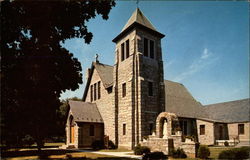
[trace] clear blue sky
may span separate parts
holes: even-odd
[[[164,78],[184,84],[195,99],[203,104],[209,104],[235,100],[249,97],[249,9],[248,2],[229,2],[209,1],[205,2],[191,1],[186,2],[176,1],[177,2],[169,1],[139,1],[139,7],[144,14],[156,28],[160,32],[166,35],[162,40],[162,49],[164,65]],[[71,39],[66,41],[63,46],[75,55],[82,64],[83,74],[83,83],[77,91],[68,91],[60,96],[63,99],[76,96],[80,98],[82,97],[86,81],[85,76],[86,69],[91,66],[91,62],[94,61],[95,54],[98,53],[100,62],[112,65],[114,64],[114,53],[115,45],[111,40],[118,35],[136,8],[136,1],[117,1],[117,5],[112,9],[108,20],[106,21],[99,16],[88,22],[88,28],[94,35],[90,45],[85,44],[82,39]]]

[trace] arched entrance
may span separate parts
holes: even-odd
[[[70,130],[70,143],[74,143],[74,134],[75,136],[74,130],[74,126],[73,117],[71,114],[70,119],[70,128],[69,126]]]
[[[173,113],[163,112],[159,114],[156,121],[156,134],[158,138],[167,138],[173,134],[173,130],[176,126],[177,123],[178,125],[178,117]]]

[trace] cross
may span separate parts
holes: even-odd
[[[99,55],[97,53],[95,56],[96,62],[100,62],[98,60]]]

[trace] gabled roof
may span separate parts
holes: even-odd
[[[143,14],[139,8],[137,8],[133,13],[132,15],[126,24],[123,28],[121,32],[122,32],[134,23],[136,22],[142,25],[155,31],[157,31],[153,25],[151,23]]]
[[[96,69],[96,70],[100,77],[103,85],[106,88],[111,87],[113,84],[113,66],[108,65],[97,62],[93,62],[91,67],[89,75],[87,81],[83,96],[83,100],[84,102],[87,95],[87,92],[91,81],[94,69]]]
[[[75,122],[88,122],[103,123],[103,120],[99,111],[95,103],[84,102],[80,101],[74,101],[70,100],[69,102],[70,110],[73,116]]]
[[[139,28],[149,32],[161,38],[163,38],[165,35],[157,31],[156,29],[151,23],[143,14],[140,10],[138,7],[133,13],[126,24],[123,28],[120,34],[111,41],[116,42],[133,29],[135,28]]]
[[[249,99],[244,99],[240,100],[227,102],[208,105],[207,105],[204,107],[210,119],[213,119],[218,121],[222,121],[226,123],[241,122],[249,122],[250,120],[250,99],[248,98]]]
[[[107,88],[113,85],[113,66],[108,65],[99,63],[94,63],[94,65],[100,77],[105,88]]]
[[[166,111],[169,112],[174,113],[178,116],[180,117],[195,118],[206,118],[207,116],[205,112],[204,113],[204,109],[200,103],[196,101],[193,97],[188,91],[185,87],[185,86],[179,83],[167,80],[164,81],[165,85],[165,101]]]

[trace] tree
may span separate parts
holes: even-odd
[[[1,91],[1,143],[8,145],[18,143],[19,139],[27,134],[31,135],[35,140],[38,145],[39,150],[42,146],[43,139],[51,134],[56,121],[56,111],[60,104],[59,97],[62,91],[77,89],[82,82],[81,65],[77,58],[73,57],[73,54],[60,46],[61,43],[70,38],[76,37],[85,39],[85,43],[90,43],[93,36],[88,30],[85,23],[99,14],[106,20],[111,9],[116,3],[112,0],[95,0],[73,1],[66,0],[64,1],[24,1],[16,0],[14,1],[5,1],[1,2]]]

